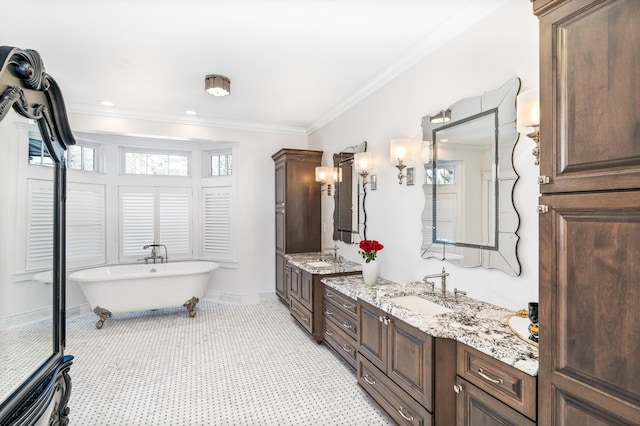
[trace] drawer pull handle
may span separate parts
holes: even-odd
[[[414,421],[413,416],[408,416],[404,414],[403,407],[400,407],[397,411],[405,420],[410,421]]]
[[[334,334],[329,330],[325,330],[325,334],[328,336],[333,336]]]
[[[345,352],[349,352],[349,354],[352,350],[353,349],[348,346],[349,345],[344,344],[343,343],[342,348]]]
[[[462,392],[463,388],[462,385],[454,384],[453,389],[454,387],[454,392],[458,394],[461,392]]]
[[[352,305],[347,303],[343,303],[342,306],[347,309],[352,309],[355,307]]]
[[[344,322],[342,322],[343,327],[345,327],[347,329],[352,329],[353,326],[351,324]]]
[[[301,315],[301,319],[306,322],[308,322],[309,318],[303,315]]]
[[[483,378],[493,383],[498,384],[503,384],[503,379],[500,378],[496,379],[490,377],[486,374],[485,374],[483,369],[482,368],[478,368],[478,374]]]
[[[328,309],[327,309],[323,312],[327,315],[332,316],[335,314],[333,312]]]
[[[332,298],[334,297],[333,293],[329,292],[326,292],[325,295],[327,298]]]
[[[370,380],[368,375],[366,374],[364,375],[363,376],[363,380],[370,385],[375,385],[375,380]]]
[[[292,311],[297,311],[297,308],[296,307],[292,305],[291,308]]]

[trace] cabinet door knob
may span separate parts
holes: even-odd
[[[463,389],[462,385],[454,384],[453,388],[454,388],[455,393],[459,394]]]

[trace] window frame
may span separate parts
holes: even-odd
[[[192,161],[192,150],[159,149],[154,149],[126,146],[119,146],[119,175],[130,177],[136,176],[178,178],[192,178],[192,172],[193,168]],[[181,175],[169,174],[169,170],[167,165],[167,174],[154,174],[144,173],[146,174],[130,173],[126,173],[126,157],[127,153],[143,154],[150,155],[164,155],[169,156],[173,155],[180,156],[185,156],[187,160],[187,175]]]

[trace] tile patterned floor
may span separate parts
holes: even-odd
[[[67,320],[67,353],[76,357],[71,370],[73,388],[70,403],[70,426],[113,425],[386,425],[393,423],[366,395],[356,384],[355,374],[324,345],[318,345],[299,327],[295,325],[285,306],[276,300],[250,305],[233,305],[204,300],[197,306],[198,313],[195,318],[189,318],[185,308],[118,314],[107,320],[101,330],[95,329],[96,315],[86,315]]]

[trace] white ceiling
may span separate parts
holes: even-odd
[[[16,0],[2,6],[3,23],[0,29],[0,44],[37,50],[43,58],[47,70],[61,86],[69,111],[276,131],[310,133],[401,72],[502,5],[508,0],[62,0]],[[228,75],[231,80],[231,95],[222,99],[204,93],[204,76],[213,73]],[[100,101],[114,102],[114,107],[101,106]],[[185,115],[186,110],[198,112],[195,116]]]

